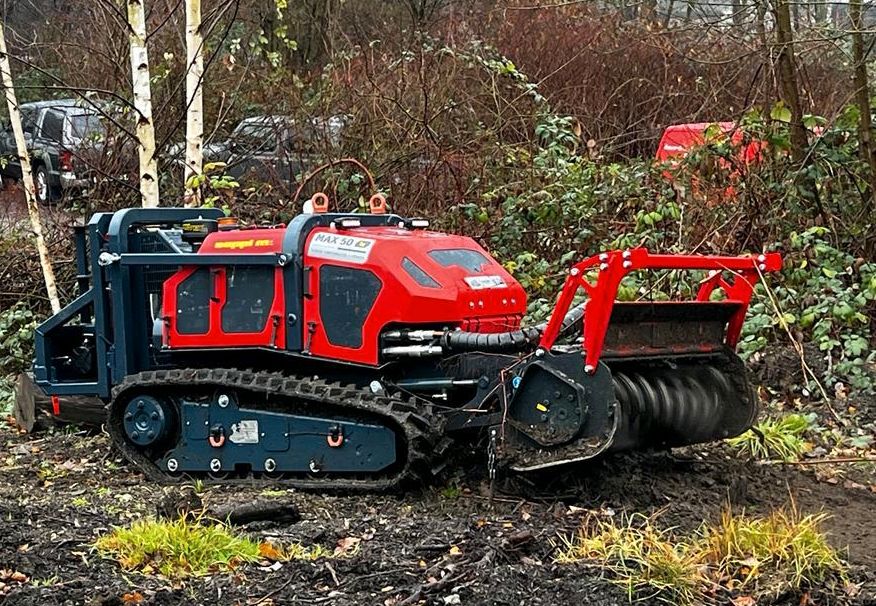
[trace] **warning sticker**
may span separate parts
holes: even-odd
[[[464,278],[467,283],[473,290],[505,288],[507,286],[501,276],[495,275],[487,275],[485,276],[470,276]]]
[[[259,428],[257,420],[242,420],[232,425],[229,439],[232,443],[239,444],[257,444],[259,441]]]
[[[312,257],[341,261],[358,264],[366,263],[376,240],[332,233],[322,232],[314,235],[309,244],[307,254]]]

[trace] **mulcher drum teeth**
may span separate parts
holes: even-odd
[[[130,462],[137,466],[149,479],[166,483],[181,483],[196,477],[208,482],[283,485],[300,489],[333,492],[374,492],[420,483],[428,479],[440,465],[449,442],[443,437],[443,419],[433,414],[428,405],[374,393],[370,390],[309,378],[289,376],[278,373],[243,371],[232,369],[185,369],[143,372],[129,376],[113,390],[113,399],[110,405],[108,430],[112,440]],[[154,393],[172,393],[176,396],[185,396],[186,390],[201,392],[206,389],[231,391],[251,396],[247,400],[266,402],[264,407],[246,405],[251,408],[277,411],[279,404],[286,404],[298,411],[306,410],[324,416],[329,409],[340,414],[380,419],[388,426],[402,432],[404,459],[390,473],[355,477],[326,474],[320,477],[308,475],[272,477],[263,479],[249,474],[215,479],[206,472],[202,474],[172,475],[159,468],[153,459],[131,445],[125,437],[122,420],[125,403],[134,395]]]
[[[613,450],[655,447],[660,448],[681,446],[733,437],[750,428],[758,413],[757,395],[749,380],[744,365],[735,354],[728,354],[725,358],[699,362],[695,361],[639,366],[631,363],[612,368],[615,395],[621,407],[622,421]]]

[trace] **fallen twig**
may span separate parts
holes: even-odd
[[[248,606],[256,606],[265,602],[282,591],[292,583],[295,579],[295,577],[291,578],[285,583],[276,589],[266,594],[262,597],[254,601],[252,600],[248,600],[247,603]]]
[[[865,462],[876,462],[876,456],[863,456],[859,457],[847,457],[829,458],[811,459],[795,461],[770,460],[762,461],[758,461],[758,465],[790,465],[801,466],[812,465],[829,464],[833,463],[838,464]]]

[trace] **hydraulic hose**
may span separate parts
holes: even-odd
[[[455,331],[444,333],[441,343],[446,350],[461,352],[466,351],[476,351],[496,353],[521,351],[535,347],[542,334],[547,326],[547,320],[534,326],[522,328],[517,330],[497,333],[483,333],[463,331]],[[584,314],[584,303],[571,307],[564,318],[562,324],[561,333],[580,323]]]

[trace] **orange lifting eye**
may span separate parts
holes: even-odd
[[[386,214],[386,199],[382,194],[378,193],[372,196],[369,200],[369,205],[370,213],[374,215]]]
[[[311,199],[312,208],[314,213],[324,213],[328,212],[329,206],[329,198],[325,193],[321,192],[316,192]]]

